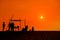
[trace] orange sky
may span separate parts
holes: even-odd
[[[50,30],[56,30],[54,31],[60,30],[60,0],[0,0],[0,30],[2,30],[2,22],[5,21],[6,23],[7,24],[8,24],[9,21],[12,15],[13,15],[14,20],[15,19],[19,19],[19,18],[23,19],[26,18],[26,22],[29,26],[29,28],[30,30],[33,25],[35,29],[35,30],[39,30],[44,31],[42,30],[46,31],[44,30],[50,31],[48,30],[52,31]],[[44,16],[44,19],[41,20],[40,17],[41,15]],[[6,26],[7,29],[7,25],[6,24]]]

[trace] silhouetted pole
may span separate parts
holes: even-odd
[[[20,22],[20,31],[21,29],[21,20]]]
[[[24,20],[24,24],[26,27],[26,17]]]

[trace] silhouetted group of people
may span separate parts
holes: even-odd
[[[22,29],[22,32],[26,32],[28,29],[28,25],[26,25],[25,28]]]
[[[14,23],[12,22],[8,24],[9,29],[7,30],[11,31],[9,30],[14,31]]]
[[[15,27],[14,26],[14,22],[9,22],[8,27],[8,31],[14,31],[14,28],[17,28]],[[24,32],[28,31],[28,25],[26,25],[25,28],[22,29],[22,32]],[[3,24],[3,32],[5,28],[5,22],[3,22],[2,26]],[[31,31],[34,31],[34,27],[32,27]],[[19,26],[17,26],[18,30],[19,28]]]
[[[11,21],[8,25],[8,31],[14,31],[14,23],[12,22]],[[3,22],[2,26],[3,24],[3,32],[5,28],[5,22]]]

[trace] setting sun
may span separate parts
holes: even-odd
[[[43,19],[45,17],[41,16],[40,15],[40,19]]]

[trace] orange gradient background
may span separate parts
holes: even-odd
[[[60,0],[0,0],[0,32],[2,29],[2,22],[5,21],[6,23],[5,31],[7,29],[8,23],[12,15],[13,17],[13,19],[26,19],[26,24],[28,24],[30,30],[33,25],[35,29],[35,31],[60,31]],[[42,19],[40,19],[40,16],[44,16],[44,18]]]

